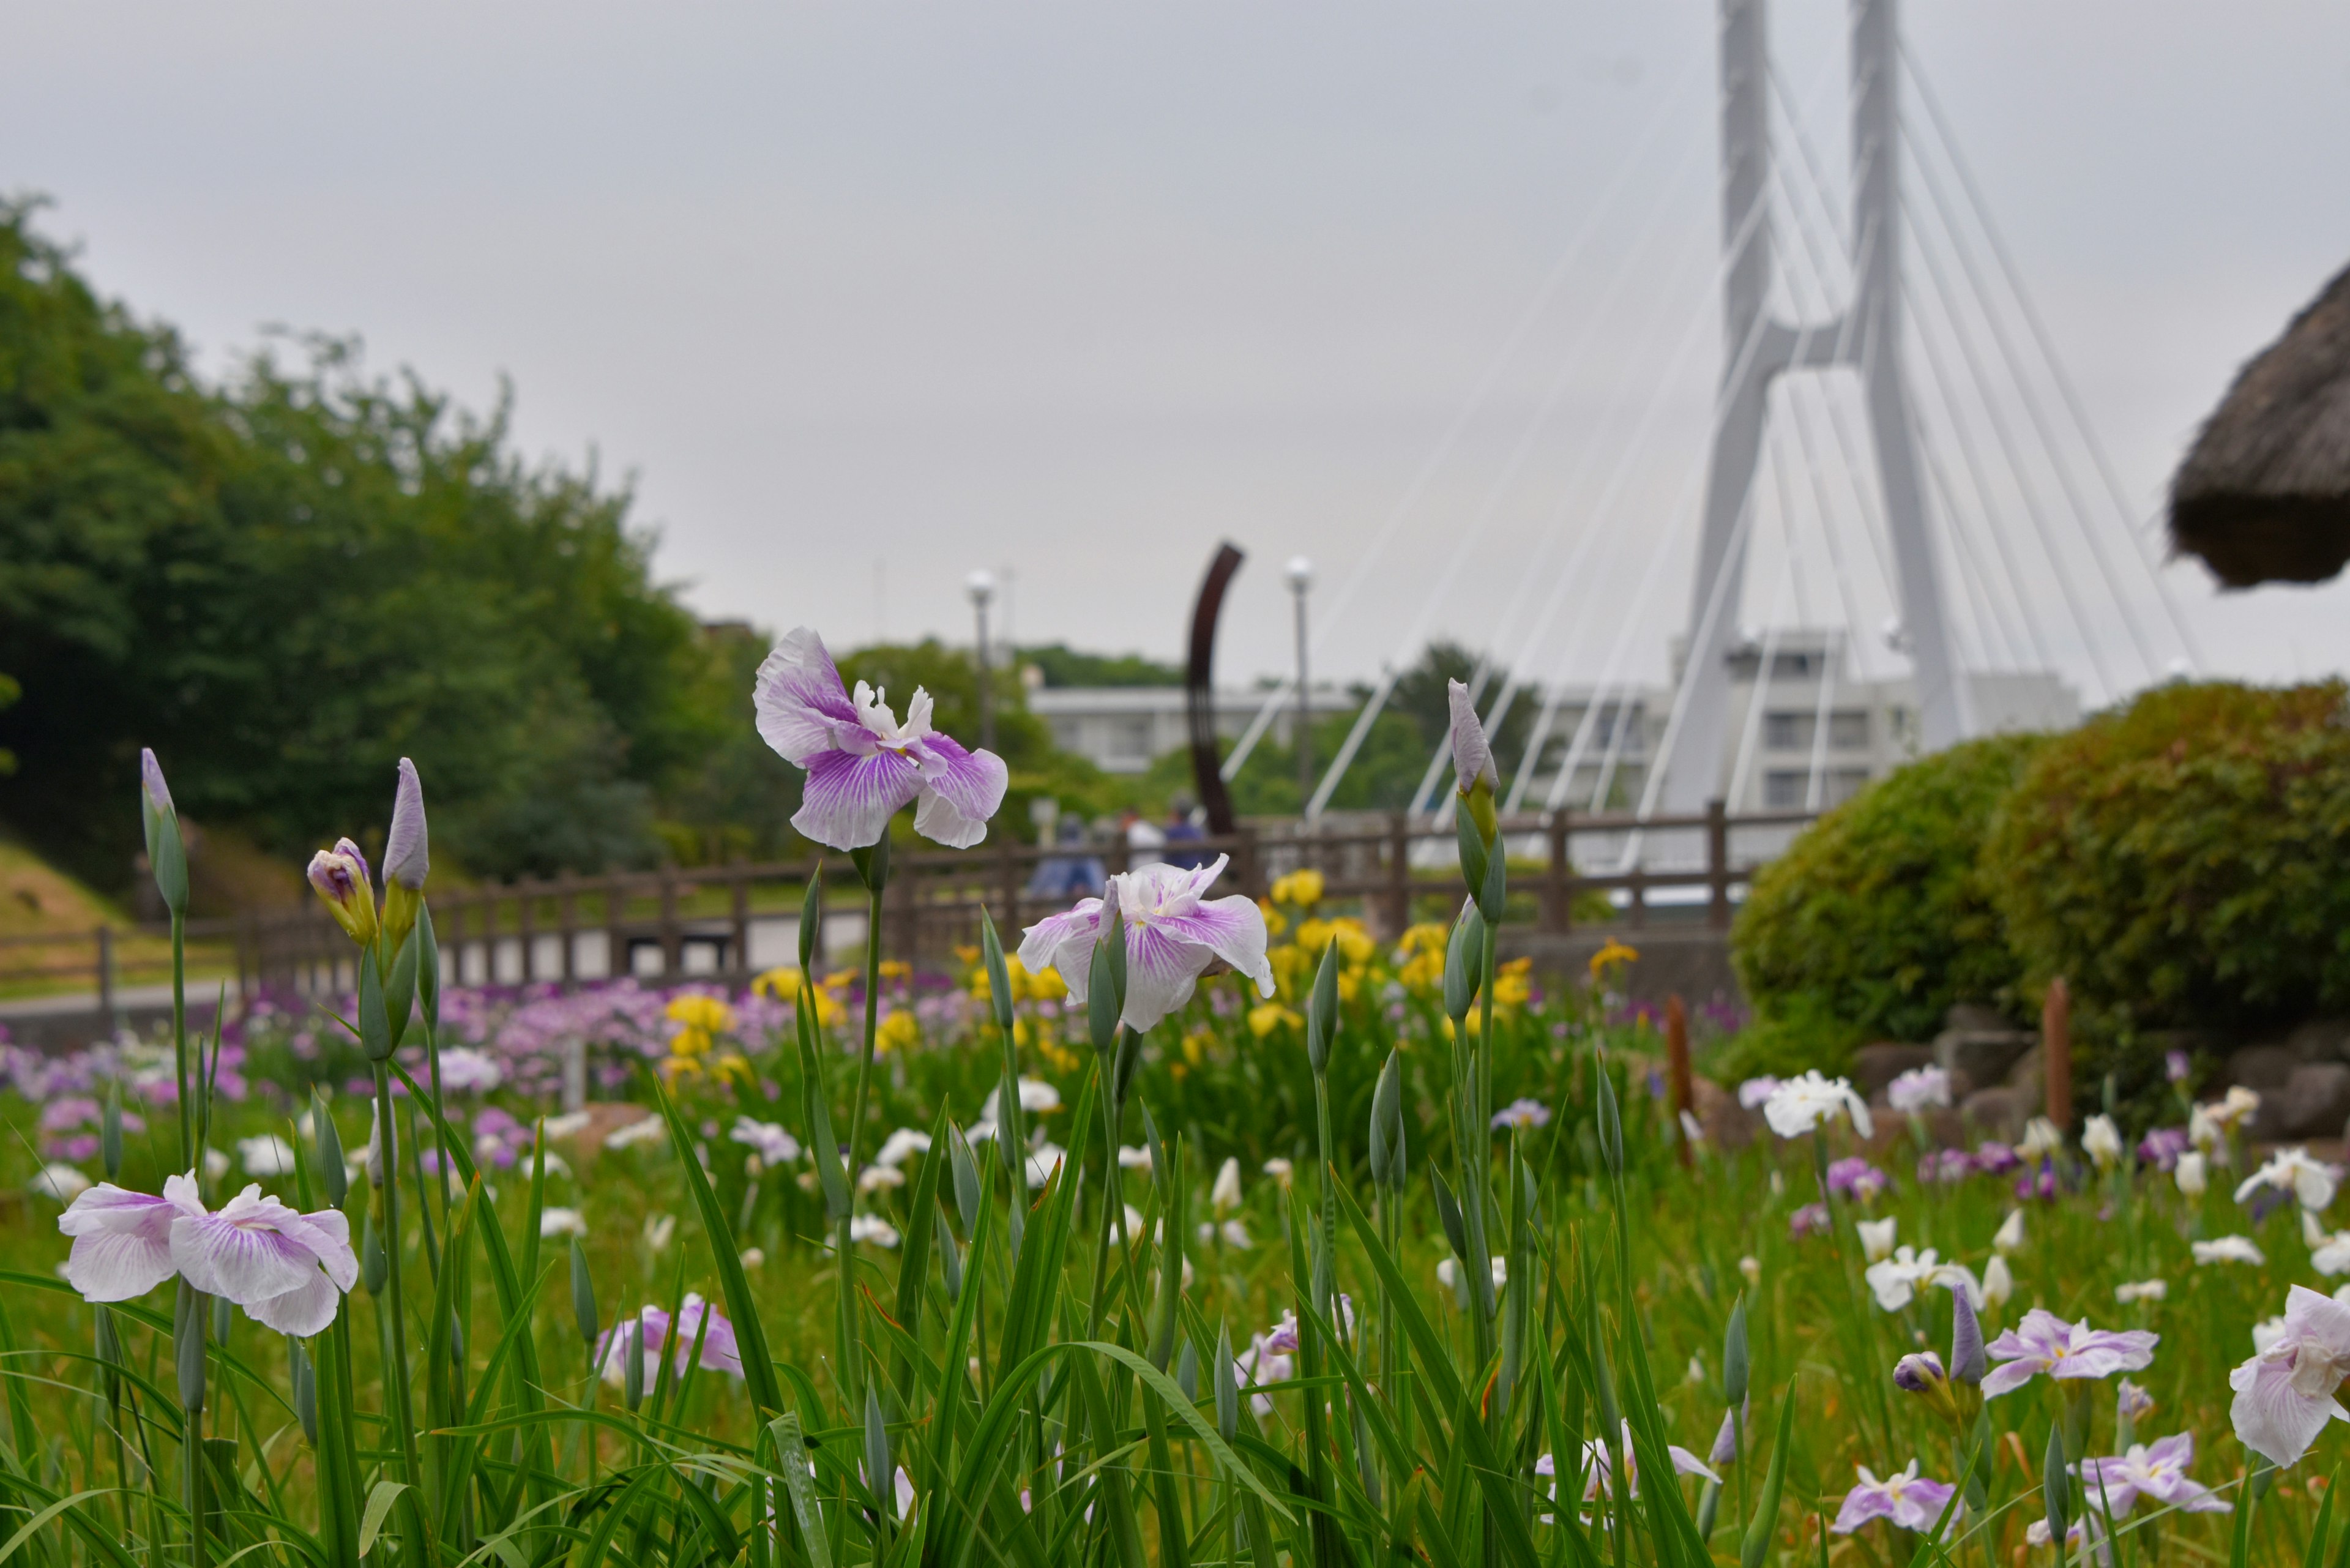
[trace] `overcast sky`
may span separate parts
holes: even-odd
[[[1432,629],[1546,670],[1655,672],[1688,606],[1689,515],[1721,349],[1714,312],[1713,10],[1703,4],[836,6],[211,4],[8,6],[0,84],[0,186],[56,198],[47,219],[104,290],[182,327],[217,369],[274,324],[362,336],[376,368],[409,367],[478,405],[511,377],[525,449],[633,477],[661,569],[704,615],[818,627],[834,644],[967,630],[966,572],[1010,569],[1015,635],[1176,658],[1195,579],[1220,537],[1250,556],[1225,618],[1226,677],[1286,667],[1285,558],[1314,557],[1326,607],[1408,495],[1391,540],[1316,641],[1321,669],[1362,677]],[[2350,256],[2350,9],[2334,5],[1946,3],[1909,6],[1907,31],[2141,523],[2228,378]],[[2066,495],[2054,466],[1945,559],[1972,659],[2027,665],[2033,642],[2093,700],[2178,656],[2149,574],[2077,437],[2062,435],[2104,562],[2079,535],[2034,558],[2030,504],[2057,516]],[[1745,623],[1851,611],[1872,633],[1890,608],[1832,441],[1831,388],[1780,431],[1794,529],[1760,512]],[[2191,562],[2161,572],[2210,670],[2275,678],[2350,666],[2350,586],[2218,597]],[[1791,0],[1776,8],[1780,73],[1841,202],[1842,4]],[[1935,445],[1956,487],[1966,454],[1947,426]],[[1790,270],[1782,303],[1834,291]],[[1984,417],[1973,456],[1994,465],[2000,429]],[[2032,441],[2022,402],[2008,407],[2008,440]],[[1805,232],[1779,213],[1783,254]]]

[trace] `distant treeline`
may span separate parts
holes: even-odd
[[[140,843],[133,795],[139,747],[154,746],[219,885],[198,894],[227,904],[343,832],[379,846],[397,758],[412,755],[428,783],[436,862],[452,873],[495,877],[794,854],[799,774],[760,743],[751,724],[750,685],[772,628],[702,624],[653,574],[653,535],[631,520],[631,493],[595,471],[525,462],[514,450],[505,400],[485,415],[463,410],[412,374],[372,374],[350,340],[300,337],[250,354],[215,385],[198,377],[177,333],[98,296],[23,202],[0,203],[0,828],[103,890],[130,890]],[[1191,785],[1180,753],[1140,778],[1113,779],[1064,753],[1008,678],[998,679],[998,744],[1014,774],[1003,826],[1025,836],[1028,798],[1047,794],[1083,815],[1159,805]],[[1393,807],[1409,798],[1445,724],[1443,680],[1474,662],[1464,649],[1434,646],[1404,679],[1334,805]],[[935,643],[838,652],[846,676],[886,684],[899,708],[917,682],[931,689],[941,727],[977,741],[977,676],[967,653]],[[1098,656],[1055,645],[1020,649],[1053,686],[1179,683],[1180,670],[1139,655]],[[1268,745],[1236,783],[1243,813],[1296,810],[1292,754]],[[1325,763],[1347,731],[1344,717],[1316,727]]]

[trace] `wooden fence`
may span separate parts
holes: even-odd
[[[801,897],[814,861],[667,868],[641,873],[536,879],[437,889],[430,897],[447,984],[518,984],[635,976],[653,984],[701,978],[733,984],[795,957]],[[1613,922],[1635,929],[1666,919],[1727,928],[1735,893],[1813,813],[1787,811],[1731,815],[1718,803],[1702,815],[1645,818],[1563,812],[1503,820],[1513,867],[1511,895],[1537,929],[1565,931],[1593,893],[1610,900]],[[1359,910],[1378,936],[1389,940],[1415,919],[1448,919],[1461,898],[1453,830],[1397,815],[1301,824],[1245,825],[1232,836],[1172,846],[1169,853],[1232,858],[1215,891],[1263,897],[1284,873],[1308,867],[1323,874],[1326,900]],[[899,852],[879,911],[887,953],[921,967],[944,968],[977,939],[977,911],[984,904],[1011,944],[1022,927],[1069,905],[1069,892],[1035,892],[1041,866],[1060,873],[1128,870],[1133,853],[1123,844],[1042,846],[993,839],[974,850]],[[192,924],[191,938],[233,941],[239,997],[266,987],[326,995],[353,986],[352,946],[318,906],[226,920]],[[0,955],[0,986],[85,978],[109,1007],[123,977],[119,938],[103,931],[52,941],[37,964],[15,969]],[[870,907],[847,856],[827,856],[824,948],[835,955],[863,950]],[[1625,866],[1610,872],[1580,869],[1583,864]]]

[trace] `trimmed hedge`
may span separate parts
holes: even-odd
[[[2342,681],[2281,689],[2216,683],[2166,685],[2044,744],[1997,814],[1981,861],[2012,948],[2033,988],[2063,973],[2078,997],[2126,1026],[2253,1027],[2350,1008],[2350,715]]]
[[[1731,935],[1733,961],[1764,1035],[1791,1035],[1768,1054],[1821,1065],[1867,1039],[1924,1041],[1938,1033],[1952,1002],[2008,1003],[2021,974],[1977,862],[1995,810],[2048,739],[2034,735],[2004,735],[1977,741],[1910,763],[1820,819],[1758,875]]]

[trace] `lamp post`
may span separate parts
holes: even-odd
[[[1308,673],[1307,600],[1314,576],[1313,565],[1305,556],[1292,556],[1285,567],[1285,576],[1294,596],[1296,669],[1296,709],[1292,736],[1296,760],[1302,820],[1311,820],[1310,807],[1315,779],[1312,752]]]
[[[988,609],[997,587],[994,576],[984,568],[969,574],[964,587],[974,609],[976,631],[975,658],[980,713],[980,740],[982,747],[992,751],[996,744],[988,630]]]

